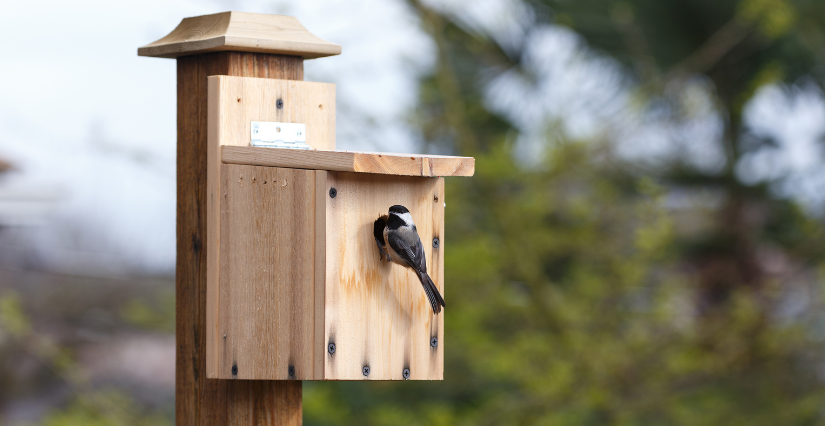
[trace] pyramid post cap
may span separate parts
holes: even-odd
[[[216,14],[184,18],[174,30],[162,38],[138,49],[138,56],[172,58],[209,52],[228,51],[242,51],[297,56],[307,59],[338,55],[342,50],[341,46],[324,40],[312,34],[294,17],[290,16],[236,12],[225,12]]]

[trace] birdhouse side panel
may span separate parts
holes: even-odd
[[[327,172],[324,193],[326,200],[326,269],[324,329],[327,349],[324,373],[325,380],[402,380],[406,379],[439,380],[443,378],[443,313],[434,315],[418,277],[412,270],[381,259],[373,233],[373,223],[381,215],[386,215],[392,205],[403,205],[409,209],[423,245],[429,274],[442,294],[444,290],[442,257],[444,193],[443,178],[394,176],[362,173]]]
[[[213,377],[231,379],[318,379],[313,358],[321,354],[314,343],[316,303],[314,256],[316,240],[315,201],[316,183],[314,171],[305,170],[223,164],[221,170],[220,264],[218,287],[209,292],[218,299],[213,305],[217,310],[210,328],[214,333],[208,346],[208,356],[216,357],[217,372]]]

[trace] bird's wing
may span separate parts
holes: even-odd
[[[387,242],[392,248],[403,260],[417,271],[422,272],[427,272],[425,255],[423,249],[420,239],[415,231],[400,231],[407,232],[406,239],[397,233],[390,233],[387,238]],[[412,245],[408,244],[410,240],[415,241]]]

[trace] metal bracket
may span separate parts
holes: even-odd
[[[285,148],[292,149],[311,149],[306,143],[306,125],[302,123],[259,122],[257,121],[251,121],[251,145],[258,147]]]

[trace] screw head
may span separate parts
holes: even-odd
[[[365,377],[370,375],[370,368],[368,365],[366,365],[362,367],[362,372]]]
[[[410,372],[409,368],[404,368],[402,374],[403,378],[406,380],[408,380],[410,377]]]
[[[433,240],[432,244],[433,248],[439,248],[440,244],[439,238],[438,237],[434,237]]]
[[[237,376],[238,372],[238,368],[237,365],[233,365],[231,371],[233,376]]]
[[[331,198],[335,198],[337,196],[337,192],[336,188],[332,188],[329,190],[329,194]]]
[[[294,377],[295,373],[295,367],[291,365],[288,368],[288,374],[290,377]]]
[[[278,109],[282,109],[283,107],[283,100],[279,99],[276,102],[276,106]]]
[[[330,354],[334,354],[336,349],[335,344],[331,342],[331,343],[328,344],[328,353]]]
[[[432,337],[430,343],[431,347],[436,348],[438,345],[438,341],[437,337]]]

